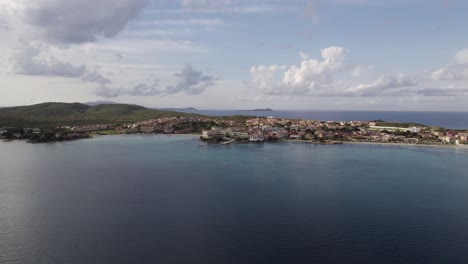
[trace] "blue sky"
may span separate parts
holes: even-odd
[[[38,0],[33,2],[24,0],[0,0],[0,32],[4,36],[0,41],[0,106],[32,104],[49,101],[86,102],[103,100],[144,105],[154,107],[196,107],[202,109],[243,109],[269,107],[277,109],[412,110],[467,111],[468,87],[468,37],[466,33],[468,2],[459,0],[409,1],[355,0],[134,0]]]

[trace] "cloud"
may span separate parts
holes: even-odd
[[[183,8],[194,9],[213,9],[218,10],[226,8],[232,5],[233,4],[239,2],[235,0],[181,0],[181,5]]]
[[[118,61],[120,61],[124,58],[122,54],[122,53],[117,51],[116,53],[115,51],[115,56]]]
[[[347,89],[346,92],[352,95],[367,96],[371,96],[382,95],[385,91],[403,87],[416,86],[418,83],[412,78],[403,74],[395,76],[383,76],[379,78],[373,82],[366,84],[361,84]]]
[[[125,95],[136,96],[153,96],[160,95],[161,91],[157,89],[158,85],[157,82],[150,85],[148,84],[140,83],[136,85],[129,89],[117,88],[108,86],[107,84],[103,84],[96,88],[93,93],[101,97],[108,98],[113,98]]]
[[[111,98],[124,95],[137,96],[164,96],[183,92],[190,95],[198,95],[205,91],[206,88],[215,85],[216,78],[206,75],[201,71],[195,69],[188,63],[181,72],[173,74],[179,79],[176,84],[167,86],[163,89],[158,89],[160,83],[156,82],[150,84],[140,83],[128,89],[118,88],[112,88],[105,84],[99,86],[94,92],[96,95],[107,98]]]
[[[319,1],[315,0],[309,0],[303,11],[302,16],[303,18],[308,19],[313,23],[315,24],[319,23],[320,19],[320,8]]]
[[[453,87],[446,87],[444,88],[419,88],[414,90],[414,93],[418,95],[427,96],[440,96],[438,97],[445,96],[459,96],[464,94],[468,94],[468,88],[456,89]]]
[[[369,82],[357,83],[357,77],[364,78],[374,66],[347,64],[345,58],[348,51],[342,47],[331,47],[321,50],[321,60],[311,58],[308,54],[301,51],[300,55],[302,60],[299,65],[286,66],[282,65],[264,65],[254,66],[250,68],[251,78],[247,83],[254,95],[278,98],[284,98],[288,96],[343,97],[384,97],[407,96],[445,96],[466,95],[468,90],[464,88],[457,88],[439,83],[427,82],[427,75],[415,74],[400,74],[396,75],[388,74],[383,75]],[[443,80],[463,79],[468,77],[467,65],[457,64],[457,68],[450,66],[433,73],[434,79]],[[457,56],[459,62],[461,56],[459,52]]]
[[[468,49],[464,49],[460,51],[455,55],[455,58],[458,64],[468,64]]]
[[[355,68],[355,66],[345,64],[344,60],[346,51],[343,47],[330,47],[322,50],[321,53],[322,60],[310,59],[305,53],[301,53],[302,60],[299,66],[294,65],[289,67],[276,65],[266,66],[261,65],[250,67],[251,77],[249,85],[262,91],[262,93],[270,95],[282,95],[286,94],[303,95],[311,95],[321,90],[334,87],[339,83],[334,80],[334,76],[342,72],[349,71]]]
[[[152,26],[220,26],[225,24],[224,20],[217,18],[194,18],[190,19],[177,19],[157,20],[142,21],[134,24],[137,24],[135,25]]]
[[[172,94],[182,92],[184,92],[191,95],[195,95],[200,94],[207,88],[211,86],[215,85],[216,78],[206,75],[201,71],[194,69],[191,64],[186,64],[182,71],[180,73],[176,73],[175,76],[179,79],[178,83],[174,85],[170,85],[165,88],[165,94]]]
[[[4,31],[5,32],[9,30],[10,30],[10,28],[8,22],[3,19],[5,18],[0,18],[0,31]]]
[[[80,77],[80,79],[84,81],[93,83],[106,84],[111,83],[111,80],[105,77],[100,73],[95,70],[93,71],[87,71],[83,74]]]
[[[13,67],[13,72],[17,74],[26,75],[55,77],[76,78],[86,82],[105,84],[112,82],[107,78],[105,77],[95,69],[91,70],[83,64],[76,66],[70,63],[61,61],[52,56],[47,57],[43,54],[41,46],[34,46],[30,44],[23,44],[23,45],[16,54],[12,57]]]
[[[303,5],[302,0],[292,0],[288,1],[287,5],[281,1],[246,0],[180,0],[180,8],[174,9],[166,9],[150,10],[145,13],[172,14],[185,14],[189,13],[198,14],[242,14],[240,15],[248,14],[271,13],[278,13],[297,12],[303,9]]]
[[[63,43],[67,44],[74,43],[94,42],[99,38],[109,38],[114,36],[124,29],[128,22],[134,19],[148,4],[150,0],[82,0],[78,1],[62,0],[37,0],[25,6],[22,16],[24,22],[35,29],[41,39],[51,43]]]
[[[42,59],[39,57],[41,53],[41,48],[29,45],[25,45],[13,58],[14,66],[13,64],[13,69],[15,73],[25,75],[34,75],[51,76],[75,78],[81,77],[85,73],[86,69],[85,65],[76,66],[60,61],[53,57],[46,59]]]
[[[431,77],[435,80],[464,80],[468,79],[468,65],[460,64],[451,64],[433,72]]]
[[[126,92],[128,95],[135,96],[151,96],[160,95],[161,93],[161,91],[157,89],[157,88],[159,84],[160,83],[156,82],[150,85],[142,83],[140,83],[137,85],[136,85]]]
[[[94,94],[101,97],[108,98],[114,98],[119,96],[123,94],[124,91],[121,89],[115,88],[111,88],[106,85],[102,85],[95,89]]]
[[[310,55],[306,53],[301,51],[300,53],[299,53],[302,60],[308,60],[310,57]]]
[[[468,49],[464,49],[460,51],[455,55],[455,63],[449,64],[433,72],[432,73],[432,80],[450,80],[454,81],[459,80],[468,80]]]

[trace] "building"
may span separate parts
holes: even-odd
[[[140,132],[143,133],[153,133],[155,132],[155,128],[151,126],[141,126],[140,128]]]
[[[205,139],[220,138],[224,138],[222,137],[226,136],[226,130],[217,128],[213,126],[211,130],[206,130],[202,131],[202,138]]]
[[[421,128],[419,127],[411,127],[406,130],[412,133],[419,133],[421,132]]]
[[[264,141],[264,137],[262,133],[253,133],[255,134],[251,134],[249,138],[249,141],[254,142],[262,142]]]
[[[461,141],[468,141],[468,133],[458,133],[458,137],[460,140]]]
[[[235,131],[233,133],[232,131],[231,137],[236,138],[243,139],[247,139],[249,138],[249,134],[247,132]]]

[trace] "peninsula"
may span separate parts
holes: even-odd
[[[189,113],[149,109],[141,106],[118,104],[108,104],[92,106],[78,103],[45,103],[36,105],[4,108],[0,108],[0,139],[6,140],[23,139],[33,143],[48,142],[88,138],[94,135],[125,134],[148,134],[152,133],[171,134],[199,134],[201,140],[209,142],[269,142],[287,140],[331,144],[347,142],[392,143],[439,146],[458,145],[468,145],[468,130],[451,130],[439,127],[432,127],[421,124],[410,123],[387,122],[382,120],[360,121],[316,120],[309,120],[268,117],[244,116],[240,115],[228,116],[207,116]]]

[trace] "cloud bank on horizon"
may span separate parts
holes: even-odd
[[[4,36],[0,41],[0,86],[2,90],[0,105],[13,105],[35,103],[46,101],[95,101],[104,98],[149,106],[214,108],[225,109],[268,107],[280,109],[391,109],[414,110],[468,110],[465,102],[468,98],[468,46],[464,26],[468,20],[463,12],[468,4],[461,1],[445,1],[321,0],[108,0],[0,0],[0,33]]]

